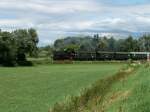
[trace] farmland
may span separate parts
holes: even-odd
[[[79,95],[80,92],[83,88],[88,87],[96,81],[100,79],[102,79],[111,75],[115,74],[124,64],[117,64],[104,63],[100,64],[62,64],[46,65],[42,65],[30,67],[25,67],[5,68],[1,67],[0,70],[0,112],[47,112],[51,106],[57,102],[62,101],[64,100],[66,96],[71,95]]]

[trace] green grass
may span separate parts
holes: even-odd
[[[136,64],[132,64],[127,66],[123,69],[119,71],[114,75],[109,76],[105,78],[100,79],[89,88],[85,89],[81,95],[76,97],[70,97],[70,99],[66,100],[65,99],[63,103],[56,103],[54,107],[50,109],[50,112],[150,112],[150,64],[144,64],[140,65]]]
[[[115,84],[112,89],[110,94],[108,96],[112,96],[114,94],[118,92],[120,92],[120,94],[113,103],[106,108],[106,112],[116,112],[120,110],[120,112],[150,112],[150,67],[143,65],[137,70],[137,72],[133,74],[129,77],[126,79]],[[123,95],[124,93],[128,93],[127,95]],[[106,98],[107,99],[109,97],[106,97]]]
[[[108,64],[102,63],[104,64],[78,64],[50,65],[30,67],[5,68],[0,68],[0,112],[47,112],[52,105],[57,102],[60,101],[64,100],[66,96],[71,95],[77,95],[79,94],[81,89],[89,86],[97,80],[108,76],[116,73],[124,64],[115,64],[106,63]]]
[[[129,66],[129,65],[125,67],[124,68],[119,70],[115,75],[111,75],[104,78],[102,78],[95,82],[91,87],[84,89],[80,95],[78,96],[71,97],[62,103],[56,103],[54,107],[50,109],[50,112],[104,112],[103,109],[103,102],[105,102],[105,97],[110,91],[111,93],[110,89],[112,88],[113,84],[117,83],[118,81],[123,79],[128,76],[133,72],[135,71],[137,67]],[[99,108],[98,110],[96,107],[97,105]]]
[[[95,91],[88,101],[88,105],[84,106],[82,111],[76,111],[79,112],[150,112],[150,66],[144,64],[142,65],[141,65],[132,72],[127,73],[125,74],[121,72],[120,73],[109,77],[105,79],[98,81],[95,85],[97,86],[93,86],[90,92],[85,93],[84,92],[85,96],[87,93],[90,94],[93,90]],[[104,81],[104,83],[100,83],[103,81]],[[102,89],[100,88],[99,88],[101,85]],[[96,95],[96,99],[95,101],[95,97]],[[73,112],[75,111],[71,111],[69,112]],[[80,100],[82,97],[81,95]]]

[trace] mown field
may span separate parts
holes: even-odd
[[[107,77],[116,73],[124,64],[118,64],[104,63],[102,64],[64,64],[46,65],[30,67],[23,67],[5,68],[1,67],[0,70],[0,112],[47,112],[51,106],[57,102],[64,100],[66,96],[71,95],[79,95],[80,92],[82,88],[88,87],[93,83],[98,80]]]

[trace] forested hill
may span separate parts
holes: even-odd
[[[104,36],[105,37],[99,37],[99,35],[95,35],[92,37],[93,36],[77,37],[67,37],[62,39],[58,39],[54,42],[54,46],[55,50],[64,50],[69,49],[81,51],[94,52],[97,50],[98,51],[102,51],[119,52],[133,52],[131,51],[138,52],[146,52],[150,51],[150,35],[144,35],[138,38],[133,38],[135,37],[130,36],[127,38],[122,39],[118,39],[114,37],[109,38]]]

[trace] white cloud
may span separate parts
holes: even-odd
[[[16,0],[10,1],[12,0],[2,0],[0,3],[0,9],[14,9],[18,10],[33,11],[41,13],[51,13],[49,14],[53,13],[55,14],[60,13],[64,14],[65,13],[69,13],[80,12],[78,11],[83,12],[81,11],[86,12],[96,11],[99,10],[99,7],[93,2],[86,0],[88,1],[73,1],[75,0],[67,1],[56,1],[58,0],[54,1],[46,1],[46,0],[42,2],[41,1],[37,2],[35,0],[31,0],[27,1],[23,0],[20,1]]]
[[[147,24],[149,24],[150,26],[150,17],[146,17],[138,16],[140,17],[136,17],[136,20],[141,23],[141,22]]]
[[[56,37],[57,36],[66,35],[70,33],[68,32],[75,32],[77,33],[81,31],[86,32],[91,31],[124,31],[135,32],[140,31],[138,32],[149,31],[150,29],[150,4],[135,5],[123,6],[124,5],[118,6],[104,4],[102,0],[0,0],[0,27],[8,30],[18,28],[22,28],[35,27],[38,31],[40,35],[40,40],[44,43],[48,41],[48,40],[53,41]]]

